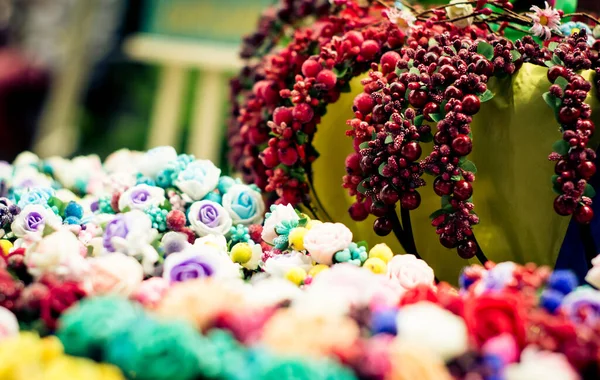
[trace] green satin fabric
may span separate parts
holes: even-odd
[[[489,87],[496,97],[484,104],[472,123],[474,149],[469,157],[479,169],[473,186],[475,209],[482,221],[473,229],[483,251],[490,260],[497,262],[509,260],[554,265],[570,219],[558,216],[553,210],[554,194],[552,190],[551,178],[554,165],[546,159],[553,144],[561,136],[552,111],[543,100],[542,95],[549,87],[545,68],[526,63],[514,77],[490,80]],[[313,199],[318,199],[321,208],[317,214],[323,220],[327,214],[333,221],[346,224],[354,233],[354,241],[367,240],[371,246],[384,240],[397,253],[404,252],[392,234],[385,238],[378,237],[372,230],[374,216],[363,222],[352,221],[347,211],[353,200],[341,186],[341,180],[345,172],[344,159],[352,150],[352,141],[343,134],[348,128],[345,121],[352,117],[352,100],[362,89],[359,77],[351,83],[352,93],[345,94],[334,104],[330,106],[315,136],[314,145],[321,155],[313,164]],[[478,259],[464,260],[459,258],[455,250],[448,250],[441,246],[429,219],[429,215],[440,207],[440,199],[432,190],[433,177],[425,175],[427,186],[419,190],[422,196],[422,206],[410,213],[418,252],[435,271],[439,279],[456,283],[460,269],[469,263],[476,263]],[[600,114],[600,105],[589,97],[596,117]],[[588,81],[593,77],[593,71],[582,73]],[[432,144],[423,144],[426,155]],[[593,120],[600,126],[598,116]]]

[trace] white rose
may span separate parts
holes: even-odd
[[[111,294],[127,297],[142,283],[144,276],[144,272],[142,267],[138,261],[134,258],[120,253],[113,253],[89,259],[90,270],[86,278],[90,282],[92,295],[106,295]]]
[[[333,264],[333,257],[335,253],[348,247],[352,242],[352,232],[344,225],[340,223],[324,223],[316,225],[309,230],[304,237],[304,246],[311,256],[317,263],[322,264],[329,265]]]
[[[38,164],[40,160],[38,156],[35,154],[31,152],[27,151],[21,153],[17,156],[13,162],[13,166],[18,167],[36,165]]]
[[[180,252],[186,249],[192,245],[188,241],[188,236],[184,233],[170,231],[163,236],[161,240],[161,244],[166,256],[173,253]]]
[[[452,19],[468,15],[473,13],[473,8],[471,4],[458,4],[450,7],[446,8],[446,12],[449,19]],[[452,22],[454,25],[460,28],[465,28],[471,25],[473,21],[472,17],[467,18]],[[464,0],[451,0],[449,4],[464,3]]]
[[[44,188],[51,187],[52,183],[51,178],[41,173],[35,168],[31,166],[15,167],[15,171],[13,175],[13,179],[12,184],[14,188],[33,188],[40,187]]]
[[[224,235],[210,234],[196,239],[193,246],[200,247],[207,246],[215,248],[224,253],[227,253],[228,248],[227,245],[227,241]]]
[[[581,378],[569,363],[565,356],[561,353],[556,353],[544,351],[539,351],[535,348],[529,347],[522,352],[520,363],[509,364],[505,369],[505,380],[530,380],[534,379],[555,380],[577,380]]]
[[[263,270],[273,276],[280,277],[285,276],[288,271],[293,268],[301,268],[308,272],[312,266],[312,261],[310,257],[298,251],[289,252],[291,253],[275,255],[266,260]]]
[[[134,152],[127,149],[121,149],[109,155],[105,160],[103,165],[104,169],[107,173],[131,173],[135,174],[138,170],[139,163],[145,155],[139,152]]]
[[[5,308],[0,306],[0,341],[4,340],[4,339],[18,335],[19,331],[19,325],[18,321],[16,317],[12,312]]]
[[[237,184],[232,186],[231,186],[223,196],[222,201],[223,206],[232,218],[234,225],[241,224],[247,225],[254,224],[260,224],[262,223],[265,206],[261,193],[246,185]]]
[[[425,261],[418,259],[415,256],[408,254],[397,255],[392,258],[388,264],[387,269],[387,276],[394,282],[401,286],[404,290],[408,290],[414,288],[418,285],[426,285],[433,286],[434,284],[435,278],[433,269],[427,265]]]
[[[21,211],[15,218],[11,226],[12,231],[15,235],[17,237],[21,238],[31,234],[41,236],[47,224],[54,227],[60,224],[60,220],[58,216],[56,216],[52,210],[41,205],[37,204],[31,204],[24,207]]]
[[[267,308],[268,307],[274,306],[286,300],[293,300],[302,295],[303,291],[298,286],[287,280],[276,277],[271,277],[258,281],[252,285],[248,285],[246,296],[249,304],[259,307]]]
[[[291,220],[299,221],[300,219],[298,215],[292,206],[289,204],[287,205],[276,205],[271,207],[271,212],[266,214],[266,218],[264,224],[262,232],[261,237],[265,242],[269,244],[273,244],[274,239],[278,236],[275,230],[276,225],[283,221],[293,221]]]
[[[38,242],[27,248],[25,255],[25,264],[27,265],[29,273],[36,278],[39,278],[46,274],[53,274],[63,278],[79,279],[88,270],[88,264],[81,254],[81,244],[74,234],[65,229],[58,229],[60,230],[46,236]]]
[[[468,337],[467,328],[463,319],[444,309],[430,302],[421,302],[414,304],[405,306],[400,309],[397,318],[398,339],[404,343],[409,345],[413,345],[425,348],[438,355],[442,360],[446,361],[456,357],[464,353],[468,348]]]
[[[191,227],[199,236],[204,236],[212,234],[219,235],[224,235],[228,233],[232,225],[232,219],[224,208],[216,202],[206,200],[194,202],[191,206],[188,213],[188,219],[191,225]]]
[[[591,262],[593,266],[588,272],[585,278],[585,281],[596,288],[600,288],[600,256],[596,256]]]
[[[161,146],[163,147],[158,147],[148,150],[140,160],[139,165],[139,170],[143,175],[154,179],[160,171],[166,168],[169,164],[177,159],[177,152],[173,147],[167,146]]]
[[[195,201],[203,199],[206,195],[217,187],[220,178],[221,170],[214,165],[210,160],[196,160],[188,165],[184,170],[179,173],[174,183],[181,191]]]
[[[152,206],[159,206],[166,200],[164,189],[154,186],[150,186],[146,184],[140,184],[130,188],[121,195],[118,202],[119,210],[124,211],[127,207],[131,210],[137,209],[138,210],[144,210]]]

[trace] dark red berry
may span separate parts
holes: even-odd
[[[471,240],[466,240],[468,241],[462,242],[459,246],[458,244],[457,251],[459,256],[464,259],[468,259],[472,258],[476,255],[477,251],[477,246],[475,242]]]
[[[375,232],[378,236],[386,236],[390,234],[393,228],[392,222],[387,218],[385,217],[380,217],[376,219],[374,223],[373,228]]]
[[[380,46],[379,43],[373,40],[367,40],[362,43],[361,48],[361,54],[365,60],[371,60],[378,54],[380,50]]]
[[[575,211],[576,203],[563,195],[559,195],[555,200],[554,203],[554,208],[557,214],[564,216],[570,215]]]
[[[452,142],[452,148],[454,152],[461,156],[465,156],[472,152],[472,141],[470,137],[463,134],[459,134]]]
[[[583,131],[588,131],[592,134],[593,134],[595,130],[595,126],[593,122],[591,120],[587,119],[583,120],[579,120],[578,123],[577,128]]]
[[[260,158],[265,166],[268,168],[272,168],[276,167],[280,163],[276,149],[271,147],[267,147],[260,155]]]
[[[441,234],[439,238],[441,244],[445,247],[451,249],[456,247],[457,243],[456,238],[448,234]]]
[[[559,111],[558,118],[560,123],[563,124],[571,124],[575,122],[576,122],[580,115],[580,110],[574,107],[562,107]]]
[[[548,80],[552,83],[554,83],[559,76],[561,76],[566,79],[568,75],[568,72],[566,68],[562,66],[554,66],[549,69],[547,74]]]
[[[423,109],[423,114],[424,118],[428,121],[434,121],[431,117],[432,114],[436,114],[439,113],[440,109],[438,104],[433,102],[428,102]]]
[[[401,57],[399,53],[393,51],[389,51],[382,55],[380,62],[382,69],[383,73],[386,74],[394,71],[396,67],[397,62],[401,59]]]
[[[462,101],[462,111],[468,115],[473,115],[477,113],[479,111],[481,102],[480,101],[480,100],[477,96],[472,94],[465,95]]]
[[[420,144],[414,141],[412,141],[402,146],[401,150],[401,154],[408,160],[411,161],[415,161],[421,156],[422,152],[422,150]]]
[[[314,112],[311,106],[306,103],[300,103],[293,108],[292,114],[294,119],[302,123],[307,123],[311,121],[314,115]]]
[[[380,203],[377,203],[373,202],[370,207],[370,213],[378,217],[381,217],[386,215],[388,211],[388,207]]]
[[[454,198],[459,201],[463,201],[468,199],[471,197],[473,192],[472,185],[468,182],[464,180],[460,180],[455,183],[455,185],[453,191]]]
[[[348,211],[352,219],[356,221],[362,221],[366,219],[369,215],[369,213],[364,203],[355,203],[350,206],[350,207]]]
[[[586,205],[582,205],[577,208],[575,212],[574,217],[577,222],[581,224],[589,224],[592,220],[594,216],[594,214],[593,209],[589,206]]]
[[[422,90],[411,90],[409,93],[408,100],[409,102],[413,107],[420,108],[424,107],[427,103],[429,97],[426,91]]]
[[[413,192],[408,192],[401,195],[400,201],[401,207],[408,210],[413,210],[419,207],[421,203],[421,197],[419,193],[415,191],[411,191]]]
[[[278,156],[281,163],[287,166],[291,166],[295,164],[298,159],[298,154],[297,150],[291,147],[287,148],[283,148],[278,151]]]
[[[273,121],[276,125],[280,125],[284,123],[288,126],[292,123],[293,119],[292,112],[288,107],[279,107],[274,110],[273,115]]]
[[[317,82],[318,83],[322,84],[325,88],[325,89],[330,90],[334,88],[337,81],[337,78],[333,71],[329,70],[321,70],[323,71],[319,72],[316,78]]]
[[[305,77],[312,78],[316,77],[318,73],[322,70],[322,66],[316,60],[310,59],[304,62],[301,69],[302,73]]]
[[[380,196],[381,201],[387,205],[394,205],[398,202],[399,198],[399,195],[397,190],[392,187],[394,186],[389,185],[385,185],[380,192],[379,196]]]
[[[450,86],[446,88],[444,95],[446,99],[449,99],[454,98],[458,99],[462,98],[463,94],[463,92],[458,88],[454,86]]]
[[[449,195],[452,193],[454,186],[453,182],[449,181],[444,181],[441,177],[437,177],[434,181],[434,192],[439,196]]]
[[[359,31],[354,31],[354,30],[346,33],[344,37],[348,40],[355,46],[360,46],[364,42],[364,38],[361,32]]]
[[[582,162],[578,165],[577,170],[582,177],[582,178],[587,179],[586,180],[590,178],[594,175],[596,171],[596,167],[594,163],[590,161],[586,161]]]
[[[353,104],[356,110],[358,110],[361,114],[366,116],[367,115],[372,111],[375,104],[373,100],[369,94],[363,93],[359,93],[354,100]]]

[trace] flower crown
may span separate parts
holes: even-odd
[[[232,83],[233,115],[230,124],[231,162],[245,177],[272,195],[277,203],[301,205],[326,217],[326,208],[312,189],[314,176],[312,166],[319,155],[313,144],[328,106],[335,104],[343,93],[349,92],[352,79],[367,74],[361,82],[363,90],[354,100],[347,135],[352,138],[354,150],[345,160],[347,174],[340,181],[355,201],[348,211],[354,220],[361,221],[372,215],[377,216],[373,228],[378,235],[385,236],[393,232],[407,252],[417,254],[408,213],[421,205],[420,188],[426,186],[425,174],[433,176],[433,189],[441,199],[441,209],[432,210],[431,221],[443,247],[457,249],[460,257],[486,259],[471,228],[480,222],[473,199],[473,185],[478,167],[468,157],[473,148],[472,122],[484,103],[495,97],[488,87],[491,79],[515,76],[524,64],[547,67],[548,89],[543,98],[553,112],[562,137],[549,149],[549,160],[556,162],[551,185],[556,194],[554,209],[559,215],[572,215],[576,222],[587,226],[593,219],[592,199],[596,193],[589,182],[596,172],[596,153],[591,140],[595,128],[587,98],[592,94],[597,96],[600,68],[598,19],[583,13],[566,14],[546,4],[544,8],[533,6],[530,12],[517,14],[507,0],[453,0],[448,4],[429,9],[414,7],[404,2],[332,0],[305,2],[300,6],[285,1],[264,16],[255,35],[247,39],[243,51],[248,65]],[[589,230],[584,228],[588,262],[596,253]],[[593,83],[581,76],[584,70],[595,70]],[[423,147],[430,143],[433,149],[425,155]],[[315,17],[313,22],[304,22],[309,14]]]

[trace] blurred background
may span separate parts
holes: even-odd
[[[277,1],[273,0],[0,0],[0,160],[12,160],[19,152],[29,149],[44,157],[96,153],[102,157],[119,148],[142,149],[158,145],[173,145],[179,150],[220,162],[223,168],[224,126],[227,110],[227,87],[229,78],[242,66],[237,56],[241,37],[253,30],[262,9]],[[579,0],[579,9],[600,11],[600,0]],[[533,4],[544,4],[536,0],[520,0],[518,8],[527,9]],[[427,3],[445,2],[432,0]]]

